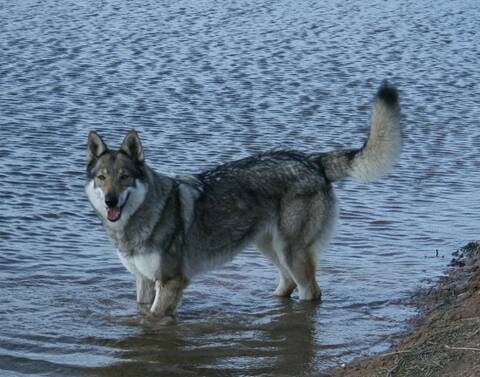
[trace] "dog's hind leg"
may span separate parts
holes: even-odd
[[[150,312],[160,317],[174,317],[176,309],[181,300],[183,291],[188,283],[187,279],[181,276],[178,276],[165,281],[156,280],[155,285],[155,290],[156,294]]]
[[[264,235],[257,240],[256,243],[257,248],[278,268],[279,279],[279,283],[273,294],[277,296],[284,297],[290,297],[296,286],[295,282],[286,268],[282,264],[278,258],[277,254],[273,248],[272,241],[272,237],[269,235]]]
[[[299,248],[285,247],[283,250],[283,256],[282,261],[295,281],[298,287],[299,295],[300,300],[321,300],[321,289],[317,283],[315,274],[316,270],[314,252],[308,248]]]
[[[282,200],[278,228],[274,238],[273,245],[280,261],[296,282],[301,300],[320,300],[321,292],[316,280],[316,262],[319,250],[326,247],[331,236],[336,217],[335,197],[330,186],[326,186],[314,194],[285,196]]]
[[[139,274],[136,277],[136,285],[137,303],[141,305],[147,305],[151,306],[154,300],[155,296],[155,282],[148,279]]]

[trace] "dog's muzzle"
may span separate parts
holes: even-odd
[[[122,210],[128,200],[129,194],[128,192],[127,195],[125,199],[122,204],[118,207],[118,198],[114,195],[107,195],[105,199],[105,202],[107,206],[107,219],[112,222],[114,222],[118,221],[121,217]]]

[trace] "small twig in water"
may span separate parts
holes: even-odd
[[[476,351],[480,351],[480,348],[464,347],[453,347],[446,345],[445,344],[445,348],[452,350],[465,350]]]
[[[412,351],[410,350],[405,350],[407,351],[403,351],[391,352],[379,355],[381,357],[386,357],[394,355],[401,354],[409,353]]]
[[[467,318],[464,318],[461,320],[466,321],[475,320],[473,321],[478,320],[476,321],[480,320],[480,317],[471,317]]]

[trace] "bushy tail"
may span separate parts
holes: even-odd
[[[401,146],[400,113],[397,90],[392,86],[385,82],[379,89],[374,101],[369,136],[362,148],[356,149],[334,151],[329,153],[314,154],[311,157],[316,163],[322,167],[327,178],[331,181],[335,181],[346,177],[350,177],[364,182],[372,180],[389,173],[400,152]]]

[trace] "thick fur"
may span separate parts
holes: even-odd
[[[148,305],[152,312],[162,317],[173,316],[185,288],[193,276],[230,260],[245,247],[252,243],[278,267],[279,283],[274,295],[289,297],[296,287],[302,300],[320,299],[321,293],[315,277],[316,260],[319,251],[327,246],[333,230],[337,213],[336,201],[331,182],[346,177],[367,181],[387,173],[399,154],[401,142],[399,120],[398,94],[394,88],[384,84],[380,89],[374,101],[370,134],[362,148],[323,153],[307,154],[295,151],[276,150],[225,164],[197,175],[185,177],[169,177],[155,172],[144,162],[144,153],[136,131],[128,133],[119,151],[111,151],[94,131],[90,132],[87,151],[87,195],[114,244],[125,267],[137,277],[137,302]],[[109,221],[112,213],[122,215]]]
[[[325,175],[330,181],[335,181],[347,177],[351,177],[360,181],[367,182],[380,177],[390,172],[393,164],[399,156],[401,148],[400,110],[398,100],[398,93],[394,88],[385,83],[379,90],[374,101],[370,132],[368,137],[362,148],[343,150],[327,153],[313,154],[311,157],[314,161],[323,167]]]

